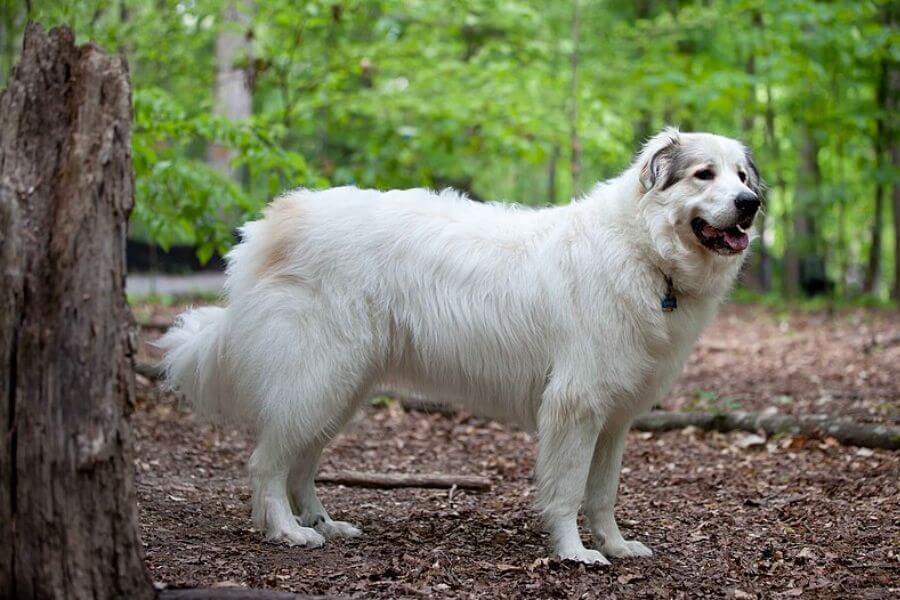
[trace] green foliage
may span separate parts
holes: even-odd
[[[267,198],[276,194],[286,187],[307,183],[308,168],[302,155],[285,150],[276,142],[268,131],[254,122],[235,123],[202,111],[191,114],[169,94],[157,87],[134,91],[133,160],[137,176],[136,187],[137,202],[134,215],[137,227],[165,248],[176,242],[195,244],[201,261],[206,262],[214,251],[225,253],[232,240],[232,226],[257,212]],[[192,156],[192,145],[203,147],[214,140],[238,152],[233,166],[251,165],[263,174],[262,194],[253,195],[230,178],[207,165],[203,160]]]
[[[105,48],[124,52],[132,65],[135,109],[134,154],[138,190],[133,233],[166,244],[195,243],[202,259],[231,243],[233,227],[256,213],[267,200],[288,187],[353,184],[378,188],[455,185],[477,196],[537,204],[563,202],[623,168],[646,136],[667,123],[740,137],[752,147],[769,188],[764,245],[773,259],[776,286],[791,253],[816,254],[840,295],[858,292],[872,247],[876,187],[887,189],[898,179],[897,166],[878,157],[879,122],[896,132],[896,115],[889,114],[878,94],[880,73],[900,60],[897,28],[886,23],[889,0],[625,0],[549,2],[534,0],[312,0],[300,3],[288,0],[47,0],[33,4],[32,16],[47,26],[71,23],[81,39],[94,38]],[[228,31],[246,34],[247,48],[236,63],[250,75],[254,117],[238,124],[214,116],[215,38]],[[894,235],[885,211],[880,265],[882,286],[872,291],[883,300],[894,264]],[[207,148],[214,142],[234,150],[235,180],[207,166]],[[13,5],[3,11],[3,32],[20,32],[25,22],[24,7]],[[240,26],[224,17],[230,4],[249,15]],[[814,232],[797,236],[797,216],[814,220]],[[11,65],[16,48],[7,47],[0,68]],[[573,54],[577,57],[577,82],[573,83]]]
[[[716,392],[700,389],[696,389],[694,398],[688,405],[688,410],[707,412],[715,414],[721,414],[732,413],[741,409],[740,403],[736,400],[729,397],[720,397]]]
[[[807,298],[787,298],[779,293],[772,292],[762,293],[738,287],[731,295],[731,301],[736,303],[763,306],[785,316],[798,312],[819,313],[823,312],[848,311],[861,308],[876,309],[893,309],[897,306],[887,298],[869,294],[862,294],[850,296],[823,295]]]

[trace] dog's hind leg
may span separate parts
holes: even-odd
[[[287,484],[289,473],[289,454],[275,435],[263,434],[251,457],[249,467],[253,491],[252,506],[252,515],[255,528],[265,532],[267,540],[287,543],[290,546],[299,545],[313,547],[321,546],[325,540],[315,529],[298,524],[292,513],[289,500]]]
[[[600,435],[595,448],[585,494],[584,511],[594,538],[596,547],[607,556],[616,557],[649,557],[653,552],[639,541],[625,540],[619,530],[614,515],[614,506],[616,498],[625,440],[631,422],[626,422],[608,426]]]
[[[601,419],[595,414],[575,414],[581,412],[562,409],[558,404],[545,399],[538,415],[538,429],[539,443],[536,470],[539,506],[559,557],[589,564],[610,564],[600,551],[585,548],[581,540],[577,523],[577,514],[582,501],[589,470],[591,456],[601,427]]]
[[[314,480],[322,450],[325,443],[308,446],[299,456],[290,472],[289,487],[292,506],[295,512],[295,517],[302,526],[314,528],[326,537],[355,537],[361,534],[360,530],[350,523],[342,521],[336,521],[331,518],[321,502],[316,492]]]
[[[260,402],[259,443],[250,460],[250,473],[253,490],[253,518],[257,528],[265,532],[268,539],[285,542],[290,545],[319,546],[325,541],[321,533],[298,522],[291,505],[292,480],[291,471],[301,463],[300,480],[312,479],[322,447],[356,410],[371,378],[373,361],[363,341],[338,345],[334,337],[326,337],[329,331],[308,333],[299,341],[288,336],[293,332],[287,325],[279,326],[272,318],[266,331],[269,342],[279,351],[271,353],[264,376],[256,386],[264,396]],[[313,505],[314,489],[311,494],[301,495],[316,514],[321,505]],[[325,339],[332,342],[330,346],[315,346],[310,342]]]
[[[352,524],[342,521],[336,521],[332,519],[322,504],[316,492],[314,479],[322,452],[327,445],[358,409],[362,396],[349,404],[346,410],[332,419],[329,428],[297,454],[290,472],[288,483],[291,503],[295,517],[301,525],[314,528],[326,537],[355,537],[361,534],[360,530]]]
[[[307,418],[299,421],[306,425],[304,434],[300,434],[295,428],[271,427],[263,434],[250,462],[251,480],[253,484],[253,513],[255,525],[266,532],[267,539],[286,542],[290,545],[305,545],[313,547],[323,544],[323,536],[343,535],[348,537],[357,535],[361,532],[350,524],[332,520],[317,497],[314,486],[314,476],[323,448],[358,408],[359,401],[327,401],[324,397],[302,405]]]

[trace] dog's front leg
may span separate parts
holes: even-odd
[[[577,514],[583,498],[593,450],[601,428],[601,420],[594,414],[572,413],[545,402],[541,409],[538,421],[539,446],[536,473],[539,506],[558,556],[562,559],[568,559],[591,564],[610,564],[600,551],[584,548],[577,526]]]
[[[609,557],[648,557],[652,555],[652,551],[640,542],[624,539],[619,530],[614,515],[614,508],[619,480],[626,435],[630,427],[630,422],[615,424],[609,424],[601,433],[597,439],[585,493],[584,510],[594,537],[596,547]]]

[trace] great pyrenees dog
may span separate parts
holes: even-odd
[[[746,147],[735,140],[706,133],[682,133],[669,128],[649,140],[630,168],[568,205],[536,209],[474,202],[455,192],[418,189],[383,192],[346,187],[318,191],[296,190],[272,202],[261,219],[243,226],[242,241],[228,254],[227,306],[190,309],[161,340],[168,383],[185,394],[200,414],[254,426],[258,440],[249,462],[253,522],[270,540],[311,547],[320,546],[326,537],[360,535],[351,523],[332,520],[317,496],[313,480],[322,451],[374,390],[408,391],[458,405],[475,414],[513,423],[537,433],[536,501],[559,558],[608,565],[607,557],[644,557],[652,554],[641,542],[623,539],[613,514],[626,433],[633,419],[660,400],[678,375],[694,342],[712,319],[740,269],[760,200],[760,178]],[[582,506],[596,548],[584,548],[576,523]]]

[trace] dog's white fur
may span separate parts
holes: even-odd
[[[409,390],[456,403],[473,412],[537,430],[539,442],[536,476],[539,505],[559,557],[606,564],[606,556],[650,556],[648,547],[622,537],[613,515],[625,435],[633,418],[659,401],[679,373],[693,343],[711,319],[739,270],[742,255],[722,256],[702,247],[689,224],[696,215],[721,228],[735,222],[734,195],[747,187],[737,175],[750,168],[745,148],[734,140],[706,134],[688,134],[669,129],[650,140],[629,170],[567,206],[533,209],[473,202],[452,191],[413,190],[382,192],[345,187],[319,191],[297,190],[271,203],[262,220],[245,224],[242,242],[228,256],[227,307],[193,309],[161,340],[169,382],[191,400],[199,413],[256,425],[259,441],[250,461],[253,519],[271,540],[317,547],[327,535],[358,535],[353,525],[331,520],[315,494],[313,479],[322,450],[374,389]],[[687,174],[663,191],[661,182],[674,167],[672,148],[692,156],[681,168],[710,163],[718,171],[714,181],[701,181]],[[598,549],[584,548],[575,521],[582,503]],[[661,311],[665,274],[672,278],[679,307],[673,312]]]

